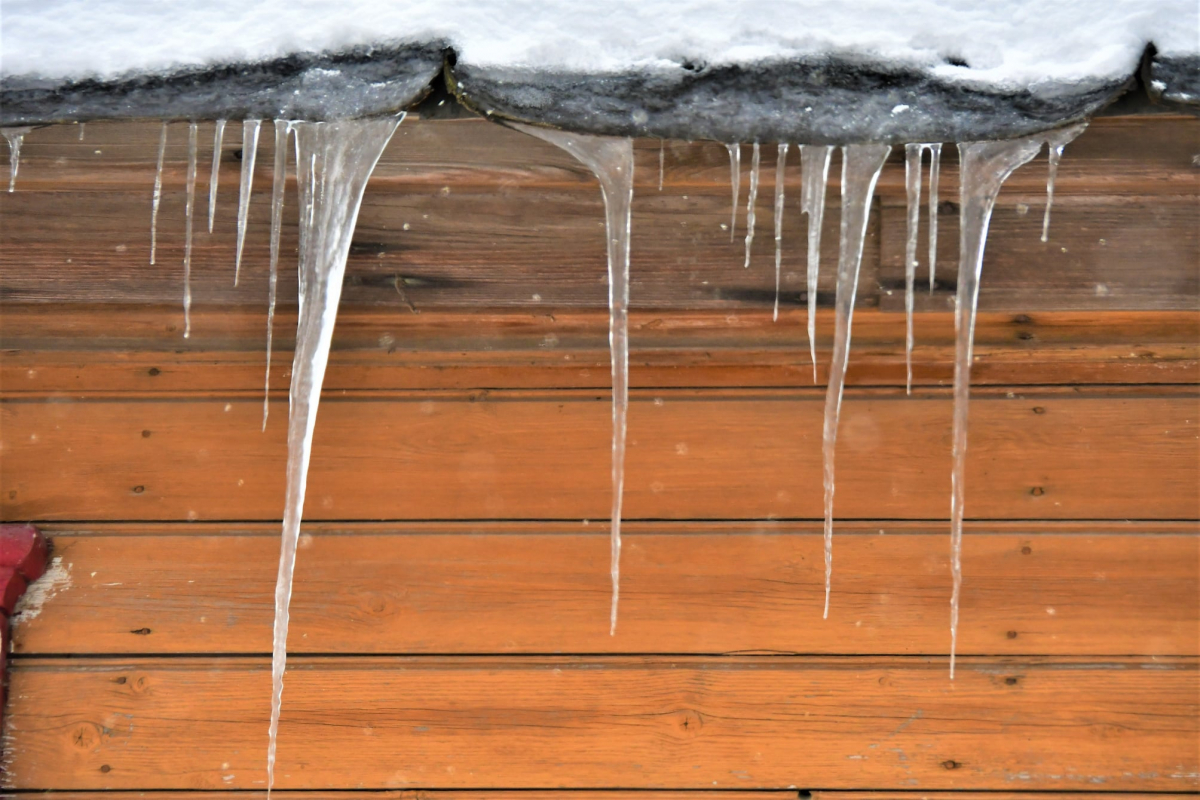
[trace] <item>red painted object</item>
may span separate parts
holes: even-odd
[[[7,655],[10,645],[10,631],[9,618],[14,611],[17,602],[29,584],[41,576],[46,567],[48,551],[46,541],[32,525],[1,524],[0,529],[0,732],[3,728],[3,711],[6,698],[7,670]]]

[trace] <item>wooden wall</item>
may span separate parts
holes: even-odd
[[[798,159],[787,173],[782,316],[772,324],[774,147],[765,148],[752,267],[729,237],[729,170],[722,145],[666,142],[664,190],[658,191],[658,143],[638,142],[633,227],[632,381],[621,614],[616,637],[608,636],[609,387],[602,203],[591,175],[545,143],[481,121],[405,121],[371,182],[358,227],[317,432],[297,571],[277,776],[280,797],[542,800],[549,797],[743,800],[811,794],[823,800],[1046,798],[1067,792],[1132,800],[1200,788],[1200,267],[1196,120],[1168,117],[1102,119],[1066,150],[1048,244],[1040,242],[1045,158],[1017,172],[1000,195],[985,264],[971,418],[959,673],[948,680],[950,435],[957,180],[952,152],[944,169],[937,290],[918,294],[914,392],[904,394],[903,163],[886,167],[871,219],[840,438],[832,610],[823,622],[820,435],[838,218],[835,162],[825,234],[816,386],[804,333],[804,219],[798,212]],[[16,616],[3,745],[4,784],[57,798],[243,798],[264,788],[272,605],[285,467],[286,395],[295,320],[295,193],[289,185],[281,309],[266,431],[261,428],[271,145],[263,136],[241,282],[233,286],[234,221],[241,142],[232,125],[222,155],[215,233],[204,224],[211,125],[202,126],[191,338],[181,338],[185,125],[171,127],[156,266],[147,263],[157,124],[43,128],[27,136],[16,193],[0,196],[0,518],[38,523],[52,540],[52,563]]]

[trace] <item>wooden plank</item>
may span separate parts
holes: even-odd
[[[399,128],[375,172],[377,182],[400,186],[501,185],[595,186],[594,178],[570,156],[540,140],[480,119],[452,120],[423,120],[410,116]],[[1200,141],[1200,127],[1190,115],[1095,118],[1085,133],[1068,146],[1056,184],[1056,194],[1197,193],[1193,158]],[[75,125],[40,128],[24,140],[18,190],[55,191],[107,191],[126,188],[147,189],[152,185],[160,126],[153,122],[89,122],[83,142]],[[728,186],[729,169],[726,148],[719,143],[666,141],[664,189]],[[222,206],[229,217],[236,206],[241,132],[232,125],[226,132],[221,163]],[[657,193],[659,140],[638,140],[635,144],[637,193]],[[168,187],[183,186],[186,160],[186,126],[177,125],[170,129],[164,179]],[[1009,186],[1034,193],[1045,189],[1044,157],[1010,177]],[[895,151],[877,190],[885,195],[904,195],[902,151]],[[265,134],[260,140],[255,185],[268,185],[273,141]],[[949,195],[957,185],[957,157],[950,145],[943,160],[943,183]],[[211,125],[202,125],[200,159],[207,164],[211,156]],[[793,149],[790,182],[799,188],[798,159]],[[763,165],[774,167],[774,148],[763,148]],[[831,186],[839,186],[840,170],[830,172]],[[764,184],[773,180],[773,169],[763,169]],[[201,171],[200,182],[206,187],[207,171]],[[748,144],[742,167],[748,171]]]
[[[908,797],[919,798],[923,800],[1066,800],[1071,797],[1080,800],[1181,800],[1195,795],[1160,793],[1115,792],[1032,792],[1010,791],[981,792],[959,791],[914,793],[910,790],[874,791],[815,790],[808,793],[810,800],[895,800]]]
[[[421,123],[403,128],[367,193],[348,267],[346,302],[426,308],[469,306],[600,306],[605,302],[602,204],[592,176],[555,148],[526,136],[478,121]],[[1099,122],[1070,149],[1059,176],[1055,249],[1038,242],[1036,222],[1044,174],[1033,167],[1017,172],[1003,195],[1002,209],[1017,202],[1032,209],[1022,220],[996,216],[983,308],[1045,308],[1059,302],[1074,308],[1195,308],[1196,196],[1200,189],[1191,160],[1200,125],[1182,118]],[[40,130],[27,141],[21,191],[0,197],[0,289],[9,300],[166,303],[181,297],[182,144],[172,145],[160,223],[159,266],[148,265],[149,195],[158,125],[144,124],[100,126],[91,145],[77,143],[70,128]],[[665,192],[646,186],[634,194],[632,302],[639,307],[768,308],[774,296],[771,165],[759,198],[760,226],[751,270],[740,270],[742,243],[728,238],[728,171],[721,145],[673,143]],[[230,281],[237,174],[236,135],[227,146],[217,232],[196,234],[193,278],[196,304],[261,304],[266,293],[269,143],[260,157],[242,284],[235,289]],[[791,212],[784,216],[783,303],[794,307],[805,293],[805,218]],[[895,276],[877,279],[879,214],[874,215],[865,258],[860,301],[870,306],[896,290]],[[884,171],[879,192],[886,204],[902,197],[902,165],[896,158]],[[838,214],[831,208],[823,239],[825,264],[836,260]],[[657,141],[638,149],[642,175],[657,182]],[[285,216],[284,264],[294,258],[296,231],[292,213]],[[944,181],[947,215],[953,217],[954,176],[949,157]],[[944,266],[956,263],[953,232],[946,232]],[[820,299],[830,301],[833,269],[825,269]],[[294,281],[282,281],[282,302],[294,303]],[[788,177],[792,197],[797,196],[799,173],[793,168]],[[290,192],[286,208],[297,208]]]
[[[609,633],[608,534],[598,524],[478,524],[306,525],[291,604],[292,649],[315,654],[586,653],[719,653],[761,651],[831,654],[944,654],[948,647],[949,556],[945,525],[847,523],[837,529],[831,618],[822,621],[823,562],[820,524],[628,524],[624,529],[619,630],[614,638]],[[1200,655],[1200,537],[1194,524],[979,524],[967,529],[959,654],[1130,655]],[[60,576],[32,609],[14,618],[14,652],[19,655],[269,653],[279,532],[277,525],[116,525],[59,526],[52,538]]]
[[[181,339],[179,307],[56,305],[16,305],[0,316],[0,397],[66,394],[81,397],[124,391],[145,395],[258,391],[263,381],[265,309],[197,310],[190,339]],[[458,313],[446,311],[415,314],[350,307],[340,311],[325,388],[329,391],[369,386],[381,389],[452,388],[607,388],[610,380],[606,314],[590,311]],[[1200,315],[1193,312],[1050,312],[1038,314],[981,314],[977,321],[973,384],[1200,383]],[[797,386],[812,382],[805,335],[806,312],[791,310],[775,324],[767,314],[711,312],[635,312],[631,318],[631,382],[634,387],[741,386]],[[900,384],[905,380],[903,316],[865,309],[855,315],[854,343],[847,380],[850,385]],[[929,313],[915,316],[914,379],[918,385],[949,384],[953,375],[954,337],[952,315]],[[296,319],[289,309],[277,317],[272,389],[286,394]],[[825,383],[833,325],[832,314],[823,310],[818,314],[819,380]]]
[[[306,519],[606,519],[609,512],[610,399],[601,391],[361,392],[331,397],[322,404],[310,474]],[[261,402],[254,396],[197,400],[9,401],[0,404],[1,514],[5,519],[270,520],[281,515],[284,482],[286,405],[277,401],[266,434],[260,434]],[[1200,423],[1194,388],[1074,389],[978,389],[972,401],[966,513],[972,519],[1196,519]],[[811,390],[635,390],[629,416],[625,514],[628,519],[819,519],[823,513],[820,433],[825,391]],[[899,388],[847,392],[838,440],[837,516],[842,519],[939,519],[948,514],[951,404],[947,390],[920,390],[907,399]]]
[[[1060,197],[1053,207],[1049,242],[1040,241],[1045,197],[1005,192],[999,200],[991,221],[980,292],[980,307],[992,310],[1093,309],[1109,311],[1123,308],[1196,310],[1200,304],[1200,215],[1195,197]],[[953,310],[959,249],[957,204],[946,204],[939,216],[939,292],[928,294],[928,267],[925,216],[920,227],[917,308],[924,310]],[[881,307],[902,312],[906,237],[906,212],[902,202],[882,206]]]
[[[433,658],[291,659],[281,721],[276,786],[318,790],[356,782],[364,788],[591,788],[599,786],[688,789],[821,787],[834,788],[991,789],[1091,789],[1100,784],[1110,791],[1195,791],[1200,771],[1200,681],[1194,660],[1047,661],[1040,659],[962,659],[954,682],[948,679],[945,660],[757,657],[710,660],[686,658]],[[8,785],[16,789],[259,788],[264,778],[269,659],[22,660],[13,670],[9,727],[5,735]]]

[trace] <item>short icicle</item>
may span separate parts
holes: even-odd
[[[157,156],[156,173],[152,197],[150,264],[154,266],[156,255],[156,223],[162,195],[162,182],[165,152],[167,140],[167,122],[162,123]]]
[[[1054,189],[1057,172],[1065,146],[1079,136],[1087,127],[1087,122],[1081,122],[1052,132],[1046,136],[1046,142],[1048,146],[1048,161],[1047,192],[1042,233],[1040,241],[1044,243],[1048,242],[1051,210],[1054,196]]]
[[[905,149],[906,163],[906,185],[907,205],[905,267],[906,355],[906,393],[911,395],[912,381],[913,318],[915,273],[917,265],[916,253],[918,236],[921,186],[920,178],[922,155],[926,145],[920,144],[908,144]]]
[[[801,212],[808,215],[807,250],[807,299],[808,307],[807,330],[813,369],[813,383],[817,383],[817,368],[815,348],[815,330],[821,237],[828,174],[833,147],[826,146],[800,145],[802,173]]]
[[[732,208],[731,213],[731,222],[729,227],[731,243],[735,241],[737,211],[740,197],[740,177],[741,173],[740,162],[741,143],[725,144],[729,155],[731,178]]]
[[[755,234],[756,220],[756,208],[760,174],[760,143],[754,142],[752,149],[752,154],[749,191],[747,208],[745,246],[745,257],[744,268],[749,268],[751,257],[751,250]]]
[[[214,134],[214,142],[212,156],[212,161],[209,184],[208,209],[208,233],[213,233],[219,173],[220,160],[224,131],[227,120],[219,119],[215,121]]]
[[[234,286],[238,285],[252,189],[252,185],[261,120],[250,119],[243,121],[243,134],[242,157],[237,225],[237,235]]]
[[[189,125],[188,148],[188,158],[186,192],[185,254],[184,259],[184,296],[183,300],[184,318],[184,338],[190,338],[190,313],[192,301],[191,288],[191,267],[196,174],[197,170],[197,144],[198,124],[193,122]]]
[[[773,312],[773,321],[777,321],[779,310],[781,279],[782,241],[782,229],[785,194],[785,168],[787,155],[789,147],[788,143],[779,143],[778,148],[775,181],[774,231],[775,235],[775,292]]]
[[[659,159],[658,168],[658,190],[663,192],[665,165],[665,140],[660,139]]]
[[[513,123],[514,127],[564,149],[593,171],[599,180],[606,211],[612,386],[612,503],[610,532],[612,595],[610,615],[610,635],[615,635],[619,595],[619,570],[621,546],[620,525],[623,494],[628,402],[629,361],[628,328],[630,227],[633,190],[633,141],[629,139],[577,134]]]
[[[84,141],[85,137],[85,131],[86,123],[80,122],[79,125],[79,132],[78,141]]]
[[[826,399],[823,431],[825,599],[823,618],[828,618],[831,589],[834,480],[834,459],[839,418],[851,340],[851,325],[870,207],[877,180],[892,147],[880,144],[848,145],[842,148],[842,193],[839,256],[837,272],[835,338]]]
[[[365,186],[378,160],[402,117],[315,123],[296,123],[299,186],[305,197],[301,207],[301,227],[309,226],[300,255],[299,319],[289,398],[288,457],[281,551],[275,595],[275,617],[272,656],[272,691],[267,764],[267,793],[273,788],[277,737],[283,686],[292,581],[306,490],[306,480],[321,389],[329,355],[348,253]],[[311,203],[311,215],[304,212]]]
[[[269,414],[270,373],[273,343],[273,325],[277,300],[278,260],[281,235],[282,213],[286,183],[287,143],[291,124],[285,120],[274,120],[275,140],[271,213],[269,286],[266,346],[266,363],[264,383],[262,430],[265,431]]]
[[[1029,137],[1008,141],[959,143],[958,147],[960,160],[960,258],[955,315],[956,338],[952,443],[951,556],[952,571],[950,677],[954,679],[961,582],[961,556],[965,490],[964,484],[970,378],[979,283],[989,223],[996,198],[1005,179],[1017,168],[1037,155],[1044,137]]]
[[[8,190],[11,193],[15,191],[15,186],[20,164],[20,152],[24,137],[33,129],[30,127],[12,127],[0,129],[0,131],[6,140],[10,151],[10,180]]]
[[[938,217],[939,193],[940,163],[942,143],[933,143],[928,145],[931,155],[929,181],[929,196],[928,205],[929,227],[928,239],[929,257],[929,293],[934,292],[937,253]]]

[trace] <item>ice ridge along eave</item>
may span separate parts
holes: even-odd
[[[425,96],[443,69],[447,44],[437,41],[384,47],[360,48],[341,53],[297,54],[267,61],[180,70],[165,74],[134,74],[111,80],[52,80],[14,75],[0,80],[0,127],[125,118],[186,119],[295,119],[318,121],[390,115],[410,107]]]
[[[858,62],[840,57],[712,67],[691,64],[664,70],[645,70],[614,74],[586,74],[527,69],[481,67],[460,62],[446,69],[449,88],[462,104],[485,115],[601,135],[726,141],[785,141],[832,145],[866,142],[901,144],[916,141],[960,141],[1011,138],[1039,132],[1090,116],[1133,85],[1133,77],[1039,87],[1011,91],[952,83],[913,68]]]

